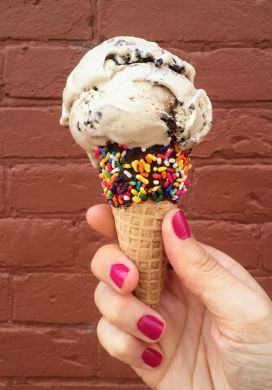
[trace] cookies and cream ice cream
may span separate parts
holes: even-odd
[[[133,37],[117,37],[108,40],[87,52],[69,76],[63,94],[63,105],[60,123],[65,126],[69,126],[76,141],[89,155],[94,166],[97,166],[97,160],[94,156],[95,149],[99,146],[104,146],[110,143],[125,145],[129,148],[140,148],[145,149],[155,145],[167,145],[174,141],[183,150],[190,148],[201,140],[208,132],[211,126],[212,118],[212,110],[210,101],[204,90],[194,88],[195,69],[190,64],[158,46],[156,43]]]

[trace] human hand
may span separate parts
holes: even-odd
[[[100,281],[95,291],[95,302],[102,315],[97,327],[97,331],[100,342],[110,355],[130,365],[148,386],[154,389],[165,390],[192,389],[196,390],[254,389],[263,390],[272,388],[272,303],[264,291],[248,272],[238,263],[223,252],[198,242],[190,236],[190,231],[182,211],[170,211],[164,218],[162,231],[166,253],[173,270],[168,271],[159,309],[155,311],[138,300],[132,293],[137,284],[138,274],[136,267],[120,250],[117,244],[103,246],[98,250],[91,263],[92,272]],[[88,209],[87,220],[91,227],[105,235],[117,239],[110,205],[100,205]]]

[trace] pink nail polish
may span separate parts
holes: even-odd
[[[174,214],[172,221],[173,229],[175,233],[179,238],[184,240],[185,239],[189,238],[191,236],[190,229],[185,216],[184,212],[181,209]]]
[[[160,353],[154,349],[150,348],[146,348],[143,353],[142,356],[143,361],[148,365],[153,368],[158,367],[160,364],[162,360],[162,357],[161,353]]]
[[[122,288],[124,281],[129,271],[129,269],[126,265],[122,264],[114,264],[111,266],[110,275],[110,276],[114,283],[120,288]]]
[[[137,325],[138,329],[146,336],[152,340],[155,340],[159,338],[163,330],[164,326],[163,322],[156,318],[156,317],[150,315],[146,315],[142,317],[138,321]]]

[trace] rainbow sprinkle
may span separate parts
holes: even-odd
[[[187,190],[187,186],[191,183],[187,178],[189,169],[191,168],[190,159],[190,151],[186,150],[181,150],[177,144],[172,144],[164,146],[156,145],[144,151],[139,148],[129,149],[127,146],[115,144],[105,146],[95,149],[95,156],[99,162],[99,174],[101,181],[103,191],[100,196],[105,197],[106,201],[116,207],[124,206],[127,207],[134,202],[141,203],[149,198],[156,202],[167,200],[176,203]]]

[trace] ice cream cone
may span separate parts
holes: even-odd
[[[163,288],[166,270],[167,260],[164,249],[161,230],[163,218],[167,211],[176,208],[176,205],[168,201],[163,201],[156,203],[151,199],[139,204],[133,204],[127,208],[121,208],[112,207],[119,242],[121,249],[135,264],[139,272],[139,281],[134,293],[136,297],[149,306],[155,309],[159,306],[161,292]]]
[[[192,148],[209,132],[212,122],[212,110],[211,103],[204,90],[195,88],[194,83],[195,70],[190,64],[162,48],[155,43],[134,37],[115,37],[104,42],[87,52],[69,76],[63,94],[61,124],[69,127],[76,142],[87,152],[93,166],[98,169],[102,187],[101,195],[112,208],[121,249],[137,266],[140,276],[135,295],[149,306],[156,308],[159,304],[160,292],[163,287],[167,260],[164,251],[161,230],[163,216],[170,209],[174,208],[189,186],[188,172],[191,168],[190,155]]]

